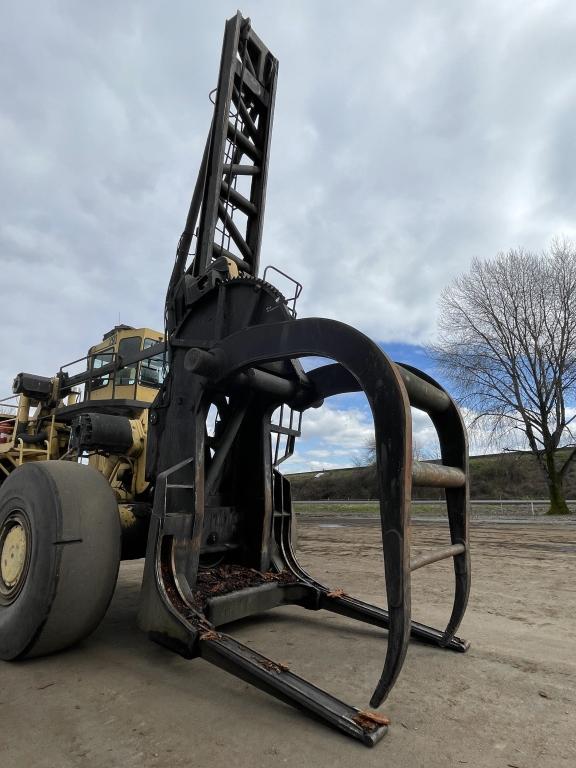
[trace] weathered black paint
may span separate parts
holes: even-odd
[[[139,620],[152,638],[188,658],[200,656],[295,706],[303,708],[370,746],[385,733],[386,726],[361,724],[358,712],[216,630],[216,624],[283,604],[296,604],[311,610],[325,609],[388,629],[388,642],[383,671],[370,702],[376,707],[387,697],[402,667],[410,636],[457,651],[466,651],[467,643],[454,636],[468,602],[469,580],[467,446],[462,420],[452,399],[430,378],[411,367],[395,365],[367,336],[342,323],[320,318],[296,319],[281,293],[257,277],[277,63],[240,14],[227,22],[212,126],[167,294],[166,308],[169,373],[150,412],[146,474],[155,488]],[[289,482],[277,471],[271,445],[273,412],[281,405],[302,412],[336,393],[364,391],[374,418],[387,603],[387,611],[332,591],[302,570],[291,547],[292,508]],[[429,412],[439,434],[444,467],[415,467],[415,478],[446,487],[452,547],[442,554],[454,557],[456,595],[448,627],[443,632],[411,621],[409,532],[412,477],[411,404]],[[215,559],[260,574],[263,583],[199,599],[198,570]],[[305,374],[297,359],[308,355],[331,359],[336,362]],[[249,198],[234,190],[237,175],[251,178]],[[211,406],[219,413],[213,435],[208,434],[207,419]],[[240,278],[230,279],[227,258],[240,267]],[[284,429],[291,451],[298,430]],[[197,238],[192,265],[186,263],[197,227]],[[232,218],[237,209],[245,215],[243,227]],[[275,580],[278,574],[288,574],[288,582]],[[230,122],[231,104],[238,115]]]

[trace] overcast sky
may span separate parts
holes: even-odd
[[[397,358],[422,359],[420,346],[433,336],[438,292],[476,256],[489,257],[512,246],[544,249],[555,234],[575,235],[576,187],[576,5],[572,2],[474,2],[342,2],[253,0],[241,9],[280,62],[262,260],[288,272],[305,285],[298,314],[338,318],[370,334]],[[2,300],[0,383],[8,395],[14,374],[22,369],[49,376],[64,362],[80,356],[117,322],[161,328],[164,296],[213,107],[207,97],[216,82],[224,22],[237,8],[225,2],[156,1],[42,2],[4,0],[0,7],[0,253]],[[293,469],[348,464],[372,428],[364,402],[346,397],[310,415]],[[429,427],[419,418],[420,440],[429,441]]]

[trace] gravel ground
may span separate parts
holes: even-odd
[[[576,527],[572,522],[475,526],[473,537],[473,587],[470,605],[460,634],[473,642],[469,654],[455,654],[412,643],[399,681],[381,710],[392,719],[389,734],[371,751],[199,660],[188,662],[148,641],[135,625],[142,561],[123,563],[117,592],[105,620],[95,634],[78,647],[46,659],[0,665],[0,767],[5,768],[111,768],[189,766],[331,766],[437,766],[575,768],[576,759]],[[386,633],[336,616],[285,608],[229,627],[234,636],[351,703],[365,708],[384,659]],[[320,521],[301,521],[299,550],[303,564],[330,585],[381,605],[384,597],[378,526],[346,520],[342,527],[327,527]],[[419,620],[441,626],[448,614],[452,583],[448,563],[437,563],[413,574],[413,615]],[[446,542],[446,525],[428,522],[413,526],[413,549],[423,549]]]

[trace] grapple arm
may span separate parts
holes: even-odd
[[[311,610],[325,609],[389,630],[383,671],[370,701],[376,707],[387,697],[401,670],[411,636],[450,650],[465,651],[468,644],[454,636],[468,602],[469,582],[467,448],[465,430],[454,402],[433,380],[411,367],[395,365],[367,336],[340,322],[318,318],[295,320],[286,300],[274,287],[257,278],[277,62],[239,14],[227,23],[212,125],[167,296],[167,345],[170,356],[170,371],[150,412],[147,451],[147,478],[155,486],[154,507],[149,534],[139,620],[153,639],[189,658],[199,656],[300,709],[304,709],[369,746],[386,733],[386,718],[349,706],[218,630],[221,625],[279,605],[298,605]],[[302,412],[336,393],[364,391],[374,418],[387,609],[369,605],[313,579],[299,564],[291,545],[292,511],[289,481],[278,472],[279,454],[271,449],[273,433],[286,437],[289,455],[300,427],[276,425],[272,417],[278,409]],[[411,621],[411,570],[451,556],[457,582],[451,616],[444,631]],[[410,563],[410,503],[412,485],[445,487],[451,536],[450,546]],[[411,405],[426,410],[435,424],[442,449],[442,465],[412,462]],[[313,356],[336,361],[305,374],[297,358]]]
[[[159,641],[169,645],[176,641],[184,655],[200,655],[290,703],[307,708],[350,735],[372,745],[386,728],[361,719],[362,712],[335,700],[270,660],[255,659],[254,653],[216,630],[216,626],[281,604],[297,604],[312,610],[324,609],[388,629],[388,640],[383,672],[369,703],[378,707],[393,687],[404,661],[410,636],[455,651],[466,651],[467,643],[454,636],[468,602],[469,580],[467,450],[465,433],[456,406],[446,393],[421,372],[394,364],[370,339],[347,325],[327,319],[310,318],[257,324],[226,336],[204,349],[179,347],[178,357],[199,388],[195,401],[204,404],[198,411],[195,449],[188,465],[189,476],[173,483],[158,508],[149,546],[141,622]],[[308,372],[304,388],[294,376],[286,376],[292,400],[299,387],[312,404],[339,392],[364,391],[374,418],[387,606],[386,610],[365,603],[322,584],[308,575],[298,562],[290,543],[291,506],[288,482],[272,467],[270,446],[271,413],[281,403],[278,386],[258,405],[263,389],[240,409],[230,407],[238,399],[238,374],[247,368],[259,370],[290,363],[293,359],[308,356],[331,358],[338,362]],[[411,621],[410,571],[426,563],[410,561],[410,502],[412,485],[445,486],[452,546],[427,556],[427,562],[453,557],[456,579],[455,598],[449,622],[443,631]],[[223,592],[200,604],[202,575],[199,569],[209,504],[204,494],[207,480],[212,474],[212,492],[233,488],[230,498],[236,499],[239,529],[233,569],[218,572]],[[437,427],[444,460],[452,464],[430,465],[412,462],[410,402],[428,411]],[[223,413],[222,437],[231,434],[226,456],[218,464],[218,479],[210,469],[218,459],[218,450],[208,462],[202,442],[207,409],[216,391],[226,395],[228,413]],[[173,627],[160,630],[167,604],[178,618]],[[187,491],[191,496],[188,505],[194,514],[175,513]],[[255,583],[246,583],[246,568],[259,575]]]

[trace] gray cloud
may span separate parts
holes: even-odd
[[[398,3],[367,1],[353,7],[343,2],[257,2],[245,8],[258,32],[281,61],[262,262],[276,264],[306,284],[299,312],[339,318],[383,341],[421,342],[433,331],[436,299],[443,285],[475,256],[489,256],[510,246],[545,247],[554,233],[575,234],[576,187],[571,167],[575,137],[576,8],[569,2]],[[223,24],[232,11],[228,3],[68,2],[23,2],[3,4],[0,22],[0,256],[3,281],[1,382],[7,388],[18,369],[50,374],[65,361],[79,356],[117,321],[161,327],[163,296],[210,119],[208,95],[216,80]]]

